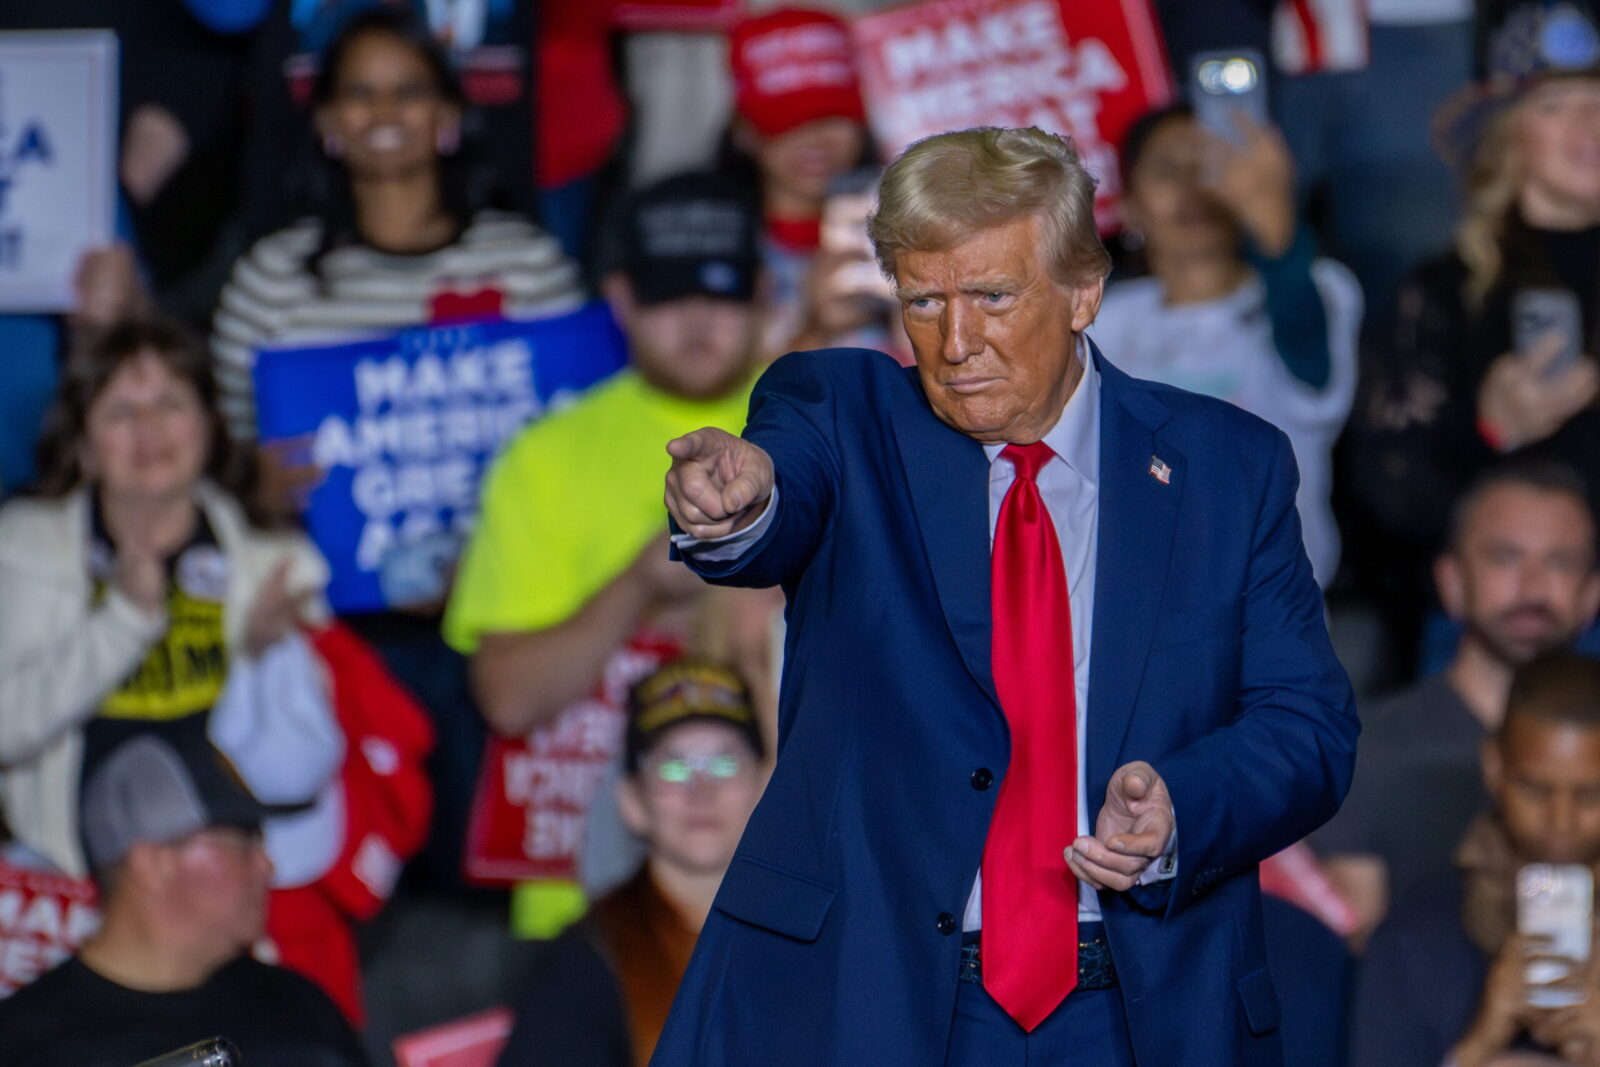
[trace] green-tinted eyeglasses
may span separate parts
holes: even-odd
[[[653,773],[660,782],[672,785],[688,785],[696,772],[713,781],[728,780],[738,775],[743,767],[743,762],[737,755],[699,755],[692,758],[677,758],[664,760],[654,766]]]

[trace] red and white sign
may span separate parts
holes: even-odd
[[[1364,69],[1370,62],[1367,4],[1362,0],[1280,0],[1274,10],[1272,20],[1272,47],[1275,66],[1284,73],[1294,75],[1312,74],[1324,71],[1347,71]]]
[[[1341,937],[1347,936],[1358,926],[1359,918],[1351,904],[1344,898],[1323,869],[1316,855],[1305,842],[1298,842],[1262,862],[1259,868],[1259,878],[1262,891],[1296,904],[1316,917]]]
[[[100,919],[95,888],[91,882],[52,872],[12,866],[0,860],[0,997],[8,996],[73,954],[84,940],[98,928]]]
[[[1099,179],[1096,216],[1102,231],[1116,228],[1115,204],[1122,185],[1115,148],[1128,125],[1147,110],[1168,104],[1173,93],[1161,39],[1148,0],[1110,0],[1100,3],[1072,3],[1067,0],[928,0],[859,18],[853,26],[871,129],[887,157],[893,157],[915,140],[946,131],[981,126],[1033,126],[1072,137],[1087,168]]]
[[[682,651],[677,642],[659,635],[641,635],[613,654],[593,695],[564,709],[554,722],[517,739],[491,738],[486,751],[469,822],[464,863],[466,877],[476,884],[505,885],[532,879],[578,879],[587,815],[597,788],[622,751],[627,695],[632,685]]]
[[[509,1038],[513,1025],[513,1013],[505,1007],[497,1008],[396,1038],[392,1048],[398,1067],[492,1067]]]

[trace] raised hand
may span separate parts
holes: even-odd
[[[1562,348],[1561,337],[1552,334],[1540,339],[1529,352],[1504,354],[1491,363],[1478,393],[1479,413],[1499,436],[1501,447],[1508,450],[1540,441],[1556,433],[1569,419],[1590,404],[1600,390],[1600,370],[1592,359],[1581,357],[1565,368],[1552,370]]]
[[[1152,861],[1167,851],[1176,823],[1170,797],[1164,782],[1152,766],[1139,760],[1120,767],[1111,777],[1093,836],[1078,837],[1064,853],[1073,872],[1096,889],[1126,890],[1132,887]]]
[[[288,579],[290,560],[284,559],[278,563],[259,589],[247,616],[243,639],[246,656],[255,657],[299,626],[301,611],[299,598],[290,592]]]
[[[1282,256],[1293,240],[1295,226],[1294,175],[1293,160],[1285,141],[1273,127],[1257,124],[1241,111],[1232,116],[1242,142],[1238,144],[1211,135],[1207,144],[1208,166],[1202,169],[1203,183],[1211,194],[1224,204],[1249,234],[1263,254],[1270,257]]]
[[[667,450],[674,460],[666,476],[665,504],[681,530],[701,540],[719,538],[743,529],[758,518],[770,497],[775,480],[772,459],[760,447],[717,428],[703,428],[668,442]]]

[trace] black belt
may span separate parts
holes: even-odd
[[[1103,923],[1080,923],[1078,934],[1078,976],[1077,989],[1090,990],[1110,989],[1117,985],[1116,971],[1105,935]],[[963,935],[959,976],[961,981],[977,984],[982,983],[981,931],[975,931]]]

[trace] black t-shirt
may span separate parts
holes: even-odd
[[[125,1067],[211,1037],[226,1037],[238,1046],[245,1067],[364,1067],[366,1061],[354,1034],[329,998],[305,977],[242,956],[219,970],[202,986],[185,992],[151,993],[133,991],[104,978],[73,957],[0,1003],[0,1067]]]
[[[1487,731],[1441,673],[1375,703],[1362,713],[1363,729],[1352,787],[1340,812],[1311,838],[1313,846],[1323,855],[1362,854],[1379,856],[1387,866],[1391,898],[1397,902],[1422,886],[1454,878],[1453,857],[1471,821],[1489,801],[1482,783],[1479,747]]]
[[[156,733],[187,749],[186,740],[205,740],[210,711],[225,686],[228,664],[224,615],[229,573],[227,560],[206,517],[201,512],[189,540],[165,562],[170,587],[167,599],[168,627],[137,666],[103,699],[97,716],[86,723],[80,780],[85,786],[93,769],[123,742],[142,733]],[[96,500],[91,506],[90,571],[98,598],[114,579],[115,549]]]

